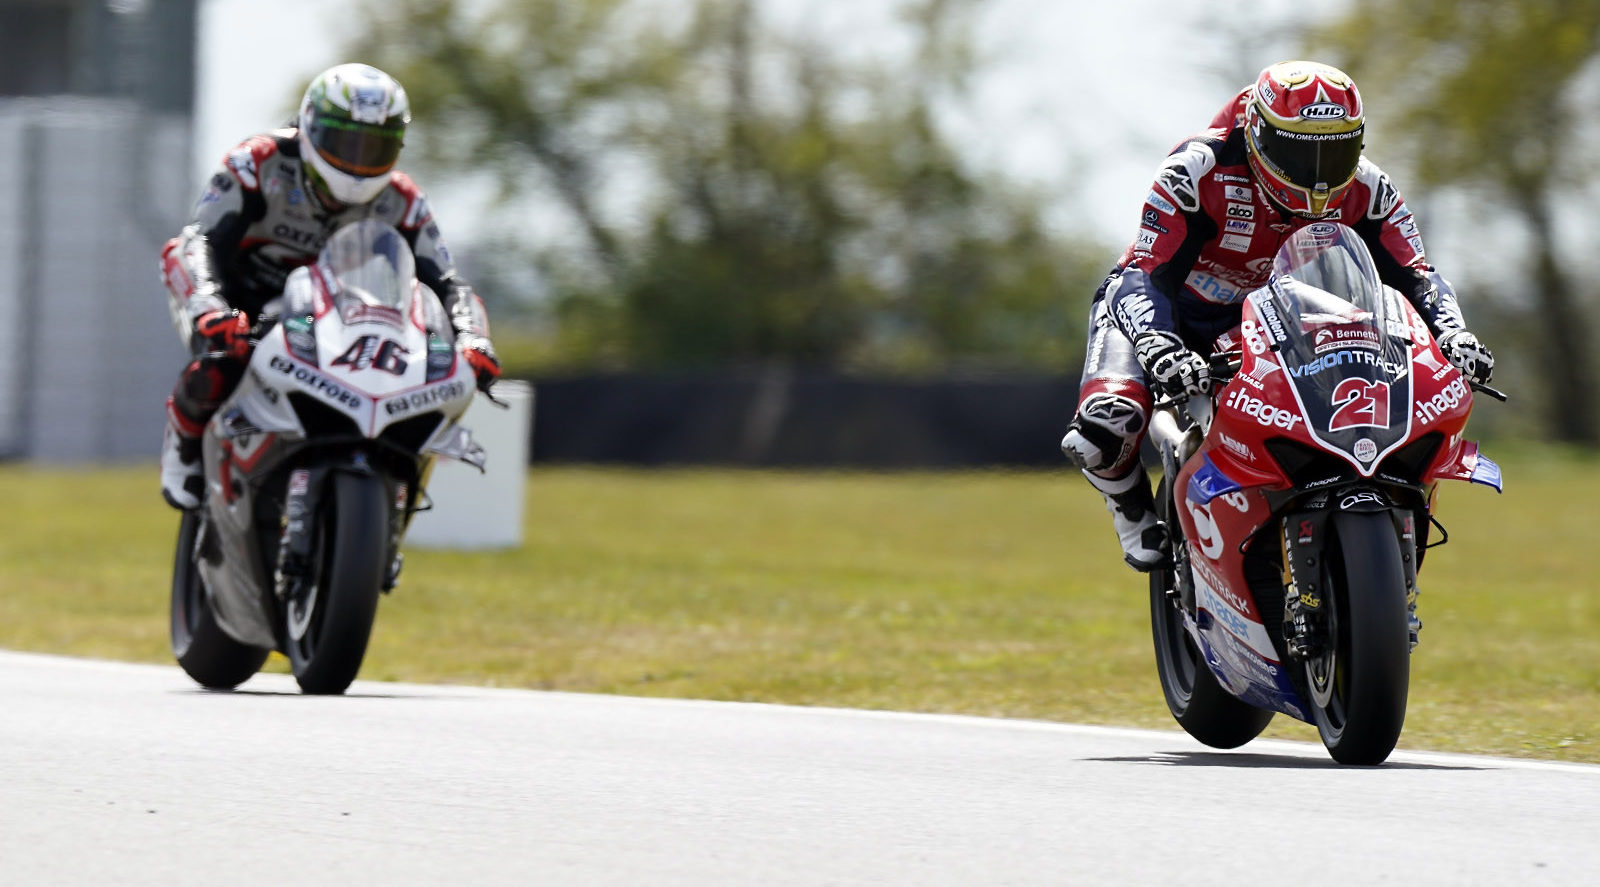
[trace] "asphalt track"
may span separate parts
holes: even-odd
[[[1341,768],[1313,744],[1259,741],[1236,753],[1207,750],[1180,734],[989,719],[359,682],[345,698],[301,698],[286,677],[260,676],[232,694],[199,692],[177,669],[0,653],[0,885],[754,885],[1373,884],[1592,885],[1600,882],[1600,767],[1400,752],[1384,768]]]

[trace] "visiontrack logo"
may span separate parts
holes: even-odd
[[[1256,398],[1243,390],[1235,390],[1227,399],[1226,406],[1253,418],[1262,427],[1275,427],[1286,430],[1292,430],[1302,421],[1302,417],[1293,411],[1280,408]]]
[[[1399,365],[1383,359],[1380,355],[1367,350],[1355,349],[1330,353],[1300,366],[1289,367],[1289,372],[1292,377],[1297,378],[1312,376],[1344,364],[1359,363],[1381,368],[1391,376],[1400,376],[1403,371]]]

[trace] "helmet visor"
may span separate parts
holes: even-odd
[[[1322,186],[1333,190],[1343,185],[1353,177],[1361,155],[1364,126],[1345,133],[1302,133],[1278,128],[1263,119],[1255,133],[1258,153],[1284,180],[1310,191]]]
[[[403,144],[403,126],[388,128],[319,116],[313,119],[307,134],[314,149],[337,170],[351,175],[366,177],[381,175],[393,168]]]

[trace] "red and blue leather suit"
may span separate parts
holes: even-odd
[[[1125,475],[1135,464],[1153,404],[1145,372],[1136,356],[1134,342],[1148,331],[1176,332],[1186,347],[1207,355],[1216,337],[1240,323],[1243,298],[1268,281],[1274,255],[1290,233],[1317,221],[1285,212],[1272,203],[1251,174],[1242,122],[1248,87],[1218,113],[1210,128],[1178,145],[1163,164],[1146,199],[1138,235],[1097,292],[1092,303],[1086,357],[1075,425],[1094,442],[1083,468],[1107,479]],[[1386,174],[1363,157],[1337,208],[1322,221],[1338,221],[1355,229],[1370,249],[1383,282],[1411,299],[1436,335],[1465,327],[1452,287],[1428,264],[1414,215]]]

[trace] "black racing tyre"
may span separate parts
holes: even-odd
[[[1199,742],[1215,748],[1237,748],[1258,736],[1272,719],[1273,712],[1255,707],[1231,695],[1216,679],[1184,626],[1179,601],[1168,591],[1177,585],[1173,569],[1151,571],[1149,579],[1151,619],[1158,674],[1168,708],[1181,727]],[[1175,551],[1182,544],[1181,527],[1172,513],[1170,488],[1164,478],[1157,496],[1158,517],[1169,526]]]
[[[341,694],[348,688],[360,669],[371,632],[385,571],[388,539],[388,494],[382,477],[334,471],[318,515],[313,560],[317,580],[311,589],[285,607],[285,647],[294,675],[304,694]]]
[[[1390,514],[1380,513],[1340,513],[1334,517],[1331,544],[1338,547],[1325,558],[1330,572],[1325,605],[1330,606],[1326,650],[1305,664],[1313,718],[1326,749],[1337,762],[1355,765],[1380,765],[1395,747],[1405,719],[1409,682],[1410,651],[1404,576],[1398,537]]]
[[[270,651],[241,643],[227,634],[218,624],[203,582],[195,563],[196,538],[200,525],[199,512],[186,509],[181,519],[176,547],[171,591],[169,635],[172,651],[180,667],[201,686],[215,690],[231,690],[257,673],[264,663]]]

